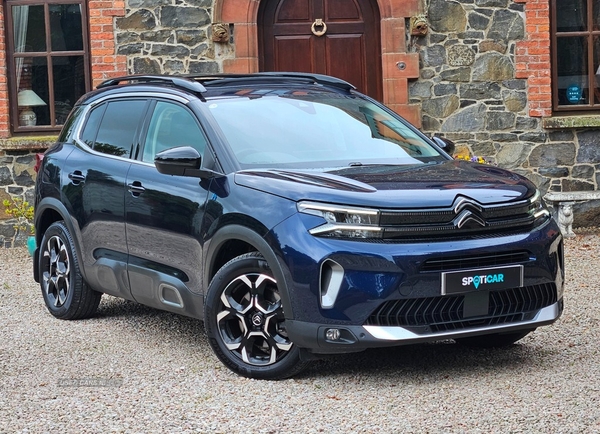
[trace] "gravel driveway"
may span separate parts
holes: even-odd
[[[73,322],[56,320],[46,311],[38,286],[32,279],[30,258],[23,249],[0,249],[0,433],[148,433],[152,432],[283,433],[291,432],[312,433],[501,432],[600,432],[600,298],[597,272],[600,267],[600,233],[580,233],[576,239],[566,240],[567,279],[564,314],[556,324],[541,329],[505,350],[472,350],[447,342],[376,350],[318,361],[298,377],[276,383],[240,378],[221,365],[209,348],[201,321],[161,312],[104,295],[96,318]]]

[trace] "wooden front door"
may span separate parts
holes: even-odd
[[[261,71],[293,71],[326,74],[341,78],[355,85],[361,91],[381,101],[382,98],[381,49],[380,37],[379,14],[375,0],[263,0],[260,5],[258,21],[260,54],[259,59]]]

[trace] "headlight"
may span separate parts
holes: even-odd
[[[327,222],[308,231],[313,235],[322,236],[352,238],[382,238],[383,230],[379,225],[379,210],[375,209],[341,206],[337,205],[303,201],[298,203],[297,206],[299,212],[316,216],[321,217]]]
[[[544,221],[550,217],[550,213],[547,208],[538,189],[530,200],[530,211],[534,218],[535,223],[540,223]]]

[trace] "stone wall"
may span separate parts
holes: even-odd
[[[127,0],[126,5],[126,16],[116,19],[116,32],[117,54],[127,56],[127,69],[131,73],[155,74],[162,73],[216,73],[222,71],[222,61],[232,55],[233,46],[229,44],[216,43],[212,42],[212,0]]]
[[[0,247],[10,247],[24,243],[26,238],[21,236],[17,239],[14,226],[16,221],[6,214],[3,201],[12,197],[18,197],[23,199],[31,205],[34,205],[34,188],[36,175],[34,171],[35,161],[35,154],[44,150],[0,150]]]
[[[509,0],[428,0],[427,10],[430,29],[427,35],[410,40],[411,48],[420,54],[420,78],[409,85],[409,102],[422,104],[422,129],[430,134],[438,133],[456,141],[458,155],[482,156],[501,167],[511,169],[526,176],[538,185],[542,192],[556,191],[597,190],[600,183],[600,132],[596,129],[554,129],[551,121],[544,125],[541,118],[529,117],[527,79],[516,78],[515,57],[516,45],[526,38],[526,25],[523,3]],[[590,202],[576,205],[576,225],[600,225],[600,203]]]

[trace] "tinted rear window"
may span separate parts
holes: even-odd
[[[124,101],[113,101],[95,109],[91,112],[85,126],[82,136],[83,141],[97,151],[107,154],[126,157],[130,156],[140,121],[144,113],[144,109],[147,103],[145,100],[128,100]],[[97,128],[97,134],[94,133]],[[97,126],[99,122],[99,129]]]

